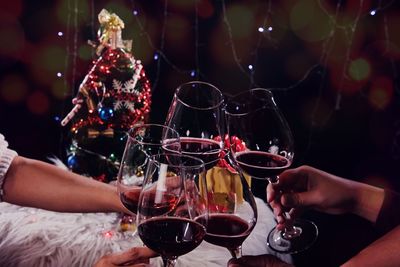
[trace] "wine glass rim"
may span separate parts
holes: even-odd
[[[263,106],[254,110],[249,111],[247,112],[235,113],[229,112],[227,108],[230,103],[234,99],[241,96],[248,94],[255,91],[263,91],[267,93],[272,99],[272,101],[275,105],[275,102],[273,98],[272,90],[270,89],[258,87],[257,88],[253,88],[236,94],[227,100],[225,107],[225,113],[230,116],[241,116],[249,114],[265,108],[265,106]]]
[[[183,105],[194,109],[201,110],[211,110],[217,108],[223,104],[224,100],[223,94],[222,93],[216,86],[210,83],[201,81],[189,81],[191,82],[184,83],[180,85],[179,85],[174,94],[178,101],[182,103]],[[215,105],[208,107],[203,108],[201,107],[197,107],[190,105],[181,99],[178,94],[184,86],[190,85],[191,84],[201,84],[209,86],[211,88],[216,91],[220,98],[220,99]]]
[[[149,160],[153,162],[160,163],[160,162],[158,159],[158,157],[163,156],[170,156],[184,158],[190,159],[198,162],[198,164],[184,165],[183,166],[183,167],[188,168],[201,168],[205,169],[205,164],[203,160],[197,157],[182,154],[172,153],[160,153],[152,155],[149,158]],[[174,167],[180,167],[183,165],[181,164],[169,164],[169,166]]]
[[[136,129],[141,128],[146,128],[150,127],[163,128],[173,133],[174,137],[170,138],[173,139],[177,139],[175,140],[179,141],[180,137],[179,133],[174,129],[169,126],[161,124],[151,123],[146,123],[144,124],[136,125],[129,129],[127,133],[128,138],[131,140],[136,140],[134,136],[132,136]],[[144,141],[140,142],[143,144],[150,145],[158,145],[162,143],[150,142],[142,142]]]

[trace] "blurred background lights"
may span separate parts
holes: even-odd
[[[248,69],[251,70],[253,70],[253,65],[249,64],[251,65],[248,65]]]
[[[193,69],[190,74],[191,77],[193,77],[197,74],[196,73]]]
[[[158,60],[159,59],[159,55],[156,53],[155,53],[153,58],[155,59],[153,60]]]
[[[62,73],[61,72],[57,72],[56,76],[57,74],[57,77],[62,77]]]
[[[376,10],[371,10],[370,13],[371,16],[374,16],[376,14]]]
[[[358,81],[366,80],[370,76],[371,72],[371,68],[370,64],[366,59],[362,58],[358,58],[358,59],[353,60],[349,63],[349,67],[348,71],[349,75],[353,80]]]
[[[10,74],[12,75],[5,76],[0,82],[0,97],[6,101],[10,103],[16,103],[21,101],[25,99],[27,95],[28,91],[28,85],[26,81],[22,76],[14,74]]]
[[[379,109],[385,109],[391,102],[393,98],[394,91],[392,82],[389,78],[381,76],[373,80],[368,96],[368,99],[370,103],[374,108]]]
[[[63,32],[60,31],[56,34],[60,37],[64,36],[63,35]]]
[[[137,10],[133,10],[133,12],[132,12],[134,16],[137,16],[138,15],[138,11]]]
[[[273,27],[271,25],[269,28],[268,26],[268,31],[272,31],[273,29]]]
[[[258,30],[260,32],[264,32],[264,28],[263,27],[259,27]]]

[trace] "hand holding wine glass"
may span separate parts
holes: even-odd
[[[290,127],[276,104],[271,91],[263,88],[256,88],[239,94],[229,99],[226,106],[228,134],[231,139],[240,139],[245,149],[237,151],[235,146],[231,146],[231,150],[235,163],[239,166],[242,171],[256,179],[262,179],[267,180],[271,183],[279,182],[279,174],[291,166],[294,155],[294,142]],[[272,249],[281,253],[295,253],[303,250],[307,248],[315,241],[318,232],[316,226],[312,222],[301,220],[296,220],[281,231],[277,229],[273,229],[268,236],[268,244]]]
[[[197,158],[178,154],[161,154],[153,155],[149,160],[142,190],[140,194],[137,217],[138,231],[140,237],[145,245],[162,256],[164,262],[164,266],[174,266],[178,256],[188,253],[197,247],[202,241],[205,235],[208,221],[208,212],[207,191],[205,180],[205,171],[204,162]]]

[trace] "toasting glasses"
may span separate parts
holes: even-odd
[[[165,266],[173,267],[178,256],[188,253],[197,247],[202,241],[206,233],[206,229],[208,221],[207,189],[205,185],[205,167],[203,161],[197,158],[178,154],[159,154],[151,157],[148,164],[142,190],[140,194],[137,216],[138,232],[139,235],[145,245],[161,255]]]
[[[287,122],[276,104],[271,91],[263,88],[255,88],[232,97],[227,103],[226,108],[228,133],[231,139],[236,139],[241,140],[243,149],[238,151],[235,146],[231,146],[231,150],[235,163],[246,173],[252,177],[258,179],[267,179],[270,183],[279,182],[279,174],[290,166],[293,160],[294,154],[294,143],[291,131]],[[287,226],[282,232],[275,228],[268,234],[268,245],[274,250],[281,253],[296,253],[308,248],[316,239],[318,232],[316,225],[310,221],[302,220],[295,220],[293,224]]]
[[[224,134],[223,96],[219,89],[209,83],[194,81],[179,86],[176,91],[167,116],[166,125],[177,130],[180,136],[182,154],[195,156],[204,160],[207,173],[207,179],[208,199],[210,211],[207,231],[205,240],[213,244],[228,248],[233,257],[241,257],[241,245],[254,228],[257,220],[257,210],[254,198],[244,177],[222,168],[214,168],[220,160],[223,148]]]

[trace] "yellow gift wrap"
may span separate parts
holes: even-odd
[[[242,185],[239,174],[233,173],[225,168],[217,166],[207,171],[206,178],[210,210],[223,210],[226,212],[234,212],[235,208],[235,203],[241,203],[243,200],[243,194]],[[251,186],[251,176],[244,175],[248,185]]]

